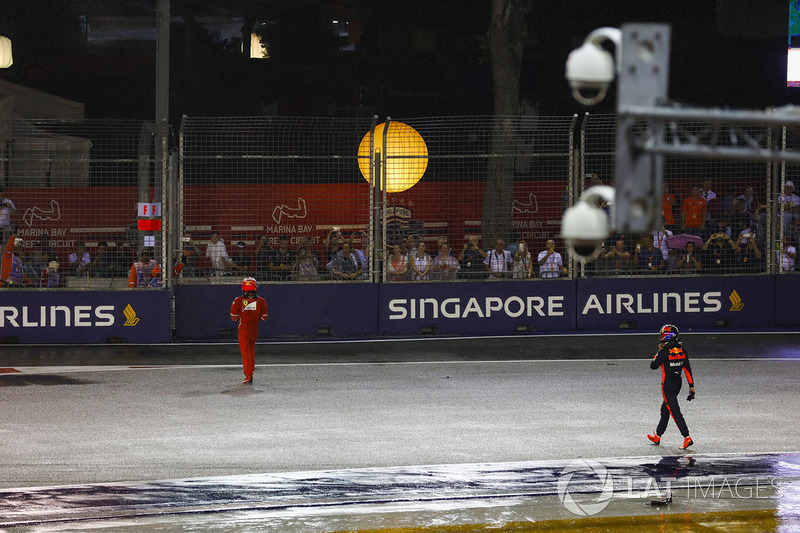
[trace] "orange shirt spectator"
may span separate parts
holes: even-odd
[[[667,226],[671,226],[675,224],[673,210],[673,206],[675,203],[675,195],[670,191],[668,186],[664,183],[663,187],[662,200],[662,213],[664,220],[664,224]]]
[[[682,204],[683,224],[683,229],[702,229],[705,222],[706,201],[700,196],[700,187],[693,187],[691,195],[685,199]]]
[[[141,251],[141,260],[133,264],[129,272],[129,276],[128,283],[129,287],[161,287],[161,282],[160,278],[161,274],[161,266],[154,260],[150,259],[150,254],[148,250]]]

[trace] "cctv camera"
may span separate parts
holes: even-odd
[[[566,241],[571,253],[582,260],[595,258],[608,234],[608,219],[606,214],[598,207],[590,205],[584,201],[580,201],[574,206],[566,210],[562,222],[562,236]]]
[[[614,188],[607,186],[596,186],[588,189],[583,193],[579,202],[565,211],[562,221],[562,236],[566,241],[571,253],[580,260],[592,259],[597,256],[605,239],[609,233],[609,220],[607,214],[596,205],[596,200],[601,198],[613,206]]]
[[[594,105],[600,102],[605,98],[608,88],[614,78],[614,64],[612,55],[607,51],[592,43],[584,43],[583,45],[569,54],[566,65],[566,78],[572,89],[574,98],[583,105]]]
[[[613,55],[599,46],[604,41],[612,41],[616,45],[619,56],[621,33],[619,29],[606,27],[595,30],[589,34],[581,46],[569,54],[566,65],[566,78],[572,90],[573,97],[580,103],[584,105],[593,105],[599,103],[605,98],[608,88],[615,77],[614,60]]]

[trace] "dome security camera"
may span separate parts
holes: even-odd
[[[570,53],[567,60],[565,76],[572,90],[572,94],[576,101],[584,105],[594,105],[600,102],[605,98],[608,88],[615,78],[614,57],[600,46],[601,42],[609,40],[615,43],[618,51],[621,37],[620,29],[613,28],[600,28],[589,35],[581,46]]]
[[[614,188],[607,186],[596,186],[588,189],[582,194],[580,201],[565,211],[562,221],[562,228],[561,235],[565,240],[571,254],[580,260],[592,259],[597,257],[604,241],[609,233],[609,219],[606,213],[594,204],[597,199],[601,198],[611,204],[614,198]]]

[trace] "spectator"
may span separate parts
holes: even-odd
[[[779,196],[778,201],[778,217],[783,219],[783,230],[784,234],[789,235],[791,242],[795,242],[797,237],[796,234],[797,225],[796,227],[797,214],[800,209],[800,197],[794,193],[794,185],[792,181],[786,181],[784,185],[784,193]],[[781,207],[784,212],[781,214]]]
[[[513,268],[514,261],[511,252],[505,249],[505,243],[503,239],[496,239],[495,243],[495,247],[492,251],[488,252],[483,262],[488,274],[488,279],[501,279],[509,276]]]
[[[556,278],[563,274],[567,276],[568,270],[564,265],[561,254],[555,251],[555,243],[553,239],[546,240],[546,249],[538,254],[538,261],[540,277],[545,279],[552,278]]]
[[[744,208],[744,212],[748,215],[752,215],[754,207],[758,205],[755,201],[754,191],[753,187],[749,186],[744,189],[743,194],[736,197],[736,200],[740,200]]]
[[[86,249],[85,242],[77,242],[76,250],[68,255],[68,274],[74,276],[87,276],[89,267],[91,260],[90,254]]]
[[[674,232],[676,228],[673,208],[674,208],[676,200],[675,197],[667,183],[663,183],[662,188],[662,216],[665,228],[671,232]]]
[[[426,246],[424,242],[419,242],[416,248],[416,252],[411,254],[409,260],[409,267],[411,274],[411,279],[420,281],[431,279],[432,258],[426,251]]]
[[[711,189],[712,181],[709,179],[707,179],[702,182],[701,196],[706,202],[707,205],[711,200],[715,200],[717,197],[716,193]]]
[[[603,182],[596,173],[590,173],[585,176],[588,181],[585,185],[585,189],[587,189],[596,186],[601,186],[604,184]],[[596,203],[597,207],[603,210],[608,214],[610,210],[607,202],[601,198],[597,198]]]
[[[730,222],[731,236],[738,234],[750,226],[751,215],[746,212],[744,201],[739,198],[734,199],[727,217],[729,222]]]
[[[183,265],[175,275],[182,272],[183,275],[189,277],[193,277],[197,275],[197,258],[202,255],[200,250],[193,238],[192,234],[187,232],[183,235],[181,244],[182,248],[179,263]]]
[[[341,250],[342,244],[344,241],[339,227],[333,226],[329,231],[327,236],[323,242],[324,254],[328,262],[332,261]]]
[[[352,251],[350,243],[344,242],[341,250],[327,266],[328,269],[334,279],[349,280],[357,279],[363,272],[356,255]]]
[[[220,238],[217,230],[211,233],[210,241],[207,247],[205,256],[210,259],[211,265],[211,270],[210,274],[213,276],[221,276],[230,270],[234,265],[229,256],[223,239]]]
[[[93,277],[113,277],[114,265],[113,261],[114,259],[109,252],[108,244],[104,241],[99,241],[97,247],[97,252],[94,258],[87,268],[89,275]]]
[[[764,256],[760,249],[758,248],[754,234],[748,230],[740,233],[737,244],[738,248],[736,255],[737,271],[744,273],[755,273],[764,271]]]
[[[418,245],[422,241],[422,237],[418,234],[412,234],[407,237],[403,243],[402,248],[403,252],[407,255],[410,261],[412,256],[416,254]]]
[[[269,264],[272,259],[273,250],[269,243],[267,235],[260,235],[257,240],[256,247],[254,254],[255,269],[257,278],[262,281],[270,279]]]
[[[729,238],[733,237],[732,229],[729,223],[728,218],[724,216],[717,218],[716,224],[715,233],[723,233]],[[736,233],[737,235],[742,230],[738,230]]]
[[[318,262],[309,249],[305,247],[300,247],[297,252],[297,259],[292,272],[292,280],[297,281],[320,281],[320,276],[317,269],[318,265]]]
[[[310,256],[313,260],[316,268],[319,268],[320,262],[320,258],[318,253],[313,250],[313,246],[311,240],[308,236],[304,236],[299,239],[299,242],[297,247],[296,254],[299,254],[300,250],[304,249],[308,251]]]
[[[246,243],[243,241],[238,241],[235,246],[236,249],[235,254],[231,259],[232,265],[231,270],[241,274],[253,274],[252,265],[252,259],[246,249]]]
[[[399,244],[392,245],[392,252],[386,264],[387,274],[387,279],[390,281],[400,281],[408,279],[408,260],[407,256],[403,254]]]
[[[58,262],[54,260],[49,263],[42,271],[41,276],[41,281],[40,286],[44,288],[57,288],[61,286],[61,282],[60,275],[58,271],[60,266]]]
[[[606,269],[609,274],[622,275],[629,273],[632,261],[631,254],[626,251],[626,247],[624,239],[620,239],[616,241],[614,248],[609,249],[611,250],[602,257],[606,263]]]
[[[702,268],[702,262],[697,252],[695,242],[687,242],[685,250],[681,253],[676,266],[676,271],[681,274],[697,274],[701,272]]]
[[[281,235],[279,242],[279,247],[273,254],[269,265],[269,269],[272,275],[271,279],[278,281],[285,281],[289,279],[295,263],[295,254],[289,248],[289,239],[288,235]]]
[[[735,258],[735,252],[738,251],[738,244],[722,232],[717,232],[710,236],[703,246],[704,255],[703,264],[707,273],[722,274],[734,272]]]
[[[778,262],[781,272],[795,272],[796,247],[792,245],[787,236],[785,234],[781,248],[778,252]]]
[[[665,265],[662,250],[655,247],[653,235],[647,234],[642,237],[642,245],[637,245],[637,252],[634,258],[634,266],[640,274],[657,274],[664,270]]]
[[[513,258],[514,262],[513,267],[513,277],[517,279],[524,279],[533,277],[533,264],[531,255],[528,249],[526,241],[519,240]]]
[[[141,252],[141,259],[133,264],[129,272],[128,283],[128,287],[161,287],[161,282],[160,278],[161,274],[161,268],[155,259],[151,259],[150,251],[146,249]]]
[[[456,279],[458,271],[460,270],[460,265],[457,259],[450,254],[450,250],[448,244],[442,243],[439,248],[439,252],[433,260],[432,269],[432,279],[439,280],[451,280]]]
[[[663,259],[664,261],[668,261],[670,249],[668,243],[668,238],[673,236],[673,232],[667,229],[666,228],[665,224],[661,224],[660,228],[652,232],[651,234],[653,238],[655,247],[661,250]]]
[[[692,187],[690,196],[684,199],[682,205],[682,228],[684,233],[688,233],[694,235],[701,235],[705,223],[706,201],[701,195],[701,188],[697,186]]]
[[[40,241],[36,244],[29,261],[33,268],[39,273],[46,268],[51,261],[57,261],[57,256],[55,250],[49,245],[50,241],[48,233],[43,233],[40,238]]]
[[[467,279],[481,279],[485,277],[485,271],[483,262],[487,255],[478,245],[478,238],[474,235],[469,237],[458,257],[459,262],[461,266],[461,277]]]
[[[437,247],[435,251],[431,254],[434,259],[439,255],[441,254],[443,246],[447,245],[447,238],[443,236],[441,236],[437,238]],[[449,245],[448,247],[448,251],[451,252],[451,250],[449,250]]]
[[[0,236],[4,244],[8,242],[13,233],[13,228],[11,216],[16,212],[16,207],[13,201],[5,196],[4,188],[0,185]]]
[[[2,261],[2,266],[0,266],[0,280],[3,286],[20,286],[30,284],[30,280],[24,275],[24,267],[21,258],[22,247],[24,243],[23,239],[11,235],[9,238],[4,250]]]
[[[766,243],[767,233],[769,225],[767,217],[767,204],[759,204],[750,220],[750,227],[755,233],[757,244],[760,248],[766,249]]]
[[[711,188],[711,180],[707,179],[703,181],[701,189],[701,196],[705,201],[705,214],[704,227],[705,231],[702,235],[703,240],[715,231],[715,221],[717,217],[721,215],[723,211],[728,211],[724,207],[725,199],[720,199],[716,193]]]
[[[351,246],[353,252],[358,258],[363,271],[362,278],[367,280],[369,277],[369,259],[370,241],[367,232],[364,231],[354,232]],[[358,246],[356,243],[358,240]]]

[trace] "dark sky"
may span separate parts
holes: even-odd
[[[378,114],[397,117],[492,113],[492,80],[484,40],[489,21],[489,0],[417,0],[366,2],[381,8],[366,13],[355,0],[329,3],[356,10],[362,38],[359,52],[320,52],[326,43],[309,44],[297,29],[314,17],[291,12],[275,23],[274,40],[285,45],[275,61],[244,60],[234,52],[220,50],[201,35],[196,39],[187,38],[185,26],[173,26],[171,85],[171,122],[176,123],[181,115],[243,115],[259,113],[268,104],[275,102],[278,114],[307,115],[331,113],[360,106]],[[566,56],[594,28],[631,21],[671,23],[673,32],[670,95],[675,100],[702,105],[755,108],[800,102],[800,89],[785,88],[786,36],[789,15],[787,3],[746,0],[594,0],[566,0],[558,2],[538,0],[529,21],[530,36],[525,52],[522,73],[522,96],[536,103],[543,115],[613,112],[614,92],[601,107],[584,108],[573,101],[563,73]],[[5,22],[0,21],[0,34],[9,34],[16,43],[15,66],[0,74],[5,79],[85,103],[88,117],[152,118],[154,104],[155,62],[152,47],[127,44],[91,51],[69,39],[72,16],[91,2],[76,0],[9,0],[17,6]],[[173,0],[173,15],[180,14],[183,2]],[[43,38],[41,28],[53,28]],[[147,6],[148,0],[131,3]]]

